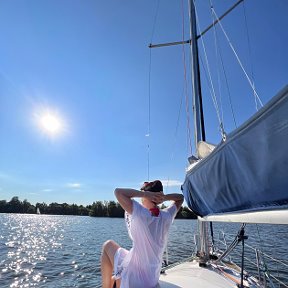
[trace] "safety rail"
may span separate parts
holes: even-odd
[[[245,242],[245,250],[246,250],[244,258],[246,263],[245,268],[258,275],[257,277],[263,287],[281,288],[288,287],[287,278],[288,280],[288,261],[276,259],[276,258],[271,256],[257,248],[253,247]],[[227,234],[220,230],[219,234],[218,239],[214,239],[214,249],[217,248],[214,252],[219,255],[223,254],[229,248],[228,242],[234,241],[234,235]],[[232,252],[238,256],[243,254],[235,248]],[[228,256],[229,262],[234,262],[231,259],[230,253]],[[253,261],[253,253],[256,260]]]

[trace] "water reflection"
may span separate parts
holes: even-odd
[[[47,277],[40,272],[38,267],[46,261],[48,253],[57,249],[61,249],[62,244],[64,237],[62,224],[55,218],[53,222],[53,217],[48,217],[36,215],[4,214],[1,222],[4,224],[5,229],[1,228],[1,243],[5,243],[1,245],[1,264],[0,276],[2,280],[6,279],[10,279],[10,287],[28,287],[37,286],[41,282],[46,283]]]
[[[100,218],[72,216],[27,215],[13,214],[0,214],[0,277],[1,287],[43,287],[47,288],[64,287],[77,287],[82,288],[101,287],[100,264],[100,258],[102,243],[111,238],[121,245],[129,249],[131,245],[123,219]],[[261,226],[260,232],[255,226],[248,225],[247,230],[248,238],[247,243],[257,247],[261,246],[263,251],[278,258],[288,260],[288,256],[282,252],[287,250],[287,241],[285,237],[288,232],[288,226]],[[193,235],[196,231],[196,222],[187,220],[176,220],[171,228],[168,245],[168,256],[170,264],[191,255],[194,250]],[[218,234],[221,230],[232,233],[235,237],[240,225],[225,225],[216,223],[214,235]],[[283,279],[288,284],[288,271]]]

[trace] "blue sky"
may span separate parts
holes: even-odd
[[[14,195],[31,202],[91,204],[95,200],[114,200],[113,190],[117,187],[127,187],[138,188],[148,177],[148,142],[149,144],[149,179],[163,179],[166,192],[179,192],[185,173],[189,151],[187,144],[187,119],[185,109],[185,84],[189,88],[190,80],[184,81],[183,46],[153,49],[148,48],[149,42],[157,43],[178,41],[188,38],[189,28],[185,28],[183,38],[181,0],[160,1],[152,0],[138,1],[46,0],[40,1],[32,0],[14,1],[2,0],[0,7],[0,199],[10,200]],[[288,37],[288,2],[284,0],[246,0],[245,7],[249,37],[248,43],[243,4],[225,18],[222,23],[249,74],[253,72],[256,88],[264,104],[287,83],[288,69],[287,51]],[[235,57],[226,43],[221,48],[238,126],[255,112],[254,97],[245,78],[236,63]],[[215,110],[204,78],[203,84],[204,106],[206,114],[207,140],[216,144],[221,140]],[[223,73],[211,68],[211,73],[217,91],[222,89],[222,96],[224,126],[228,132],[235,127],[230,113],[225,106],[229,106]],[[62,119],[62,128],[58,135],[49,135],[38,122],[45,111],[49,111]],[[205,37],[206,49],[211,67],[220,61],[215,58],[214,35],[212,29]],[[205,12],[208,1],[200,0],[197,6],[202,31],[211,21],[210,12]],[[217,14],[221,14],[235,1],[221,0],[214,3]],[[150,94],[150,137],[146,136],[148,132],[149,90]],[[224,40],[221,30],[217,30],[219,42]],[[189,59],[189,46],[185,48],[185,59]],[[186,62],[188,79],[190,74],[190,67]],[[192,115],[190,115],[190,124],[192,128]],[[151,51],[151,70],[149,67]]]

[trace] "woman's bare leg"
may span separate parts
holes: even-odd
[[[121,247],[115,242],[111,240],[107,240],[103,245],[102,253],[101,258],[101,264],[102,284],[102,288],[109,288],[113,287],[112,278],[113,269],[114,265],[114,256],[117,250],[117,249]]]

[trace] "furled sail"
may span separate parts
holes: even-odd
[[[187,173],[185,181],[182,187],[185,198],[188,205],[197,215],[202,216],[213,215],[221,213],[232,213],[286,209],[288,208],[288,86],[281,91],[250,119],[232,133],[228,134],[227,140],[219,145],[212,153],[192,167]]]
[[[214,145],[203,141],[199,141],[197,147],[199,160],[200,159],[206,158],[210,153],[211,155],[212,151],[217,147]]]

